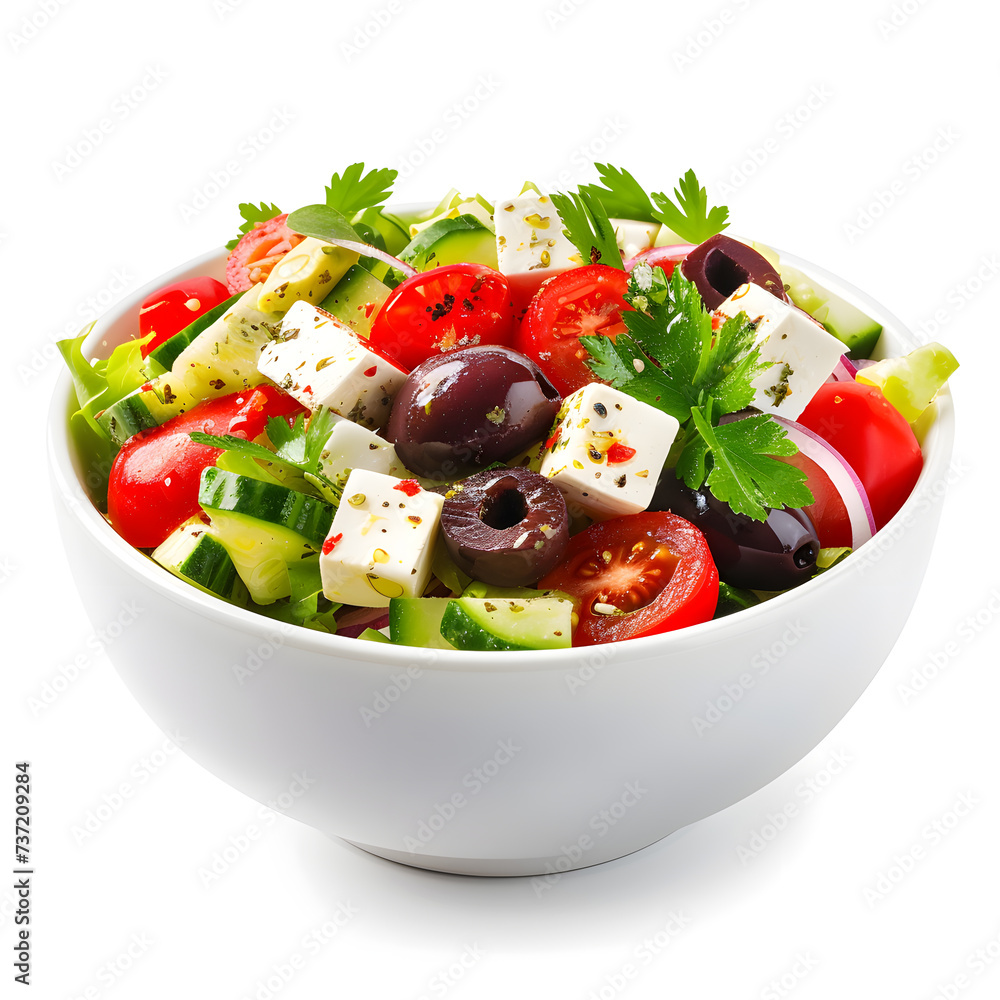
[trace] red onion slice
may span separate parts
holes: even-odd
[[[337,620],[337,635],[356,638],[367,628],[379,630],[389,625],[388,608],[381,607],[379,608],[354,608],[342,614]]]
[[[846,382],[853,382],[857,373],[857,368],[854,364],[846,355],[842,355],[831,375],[827,381]]]
[[[772,417],[786,429],[788,437],[805,456],[817,464],[829,478],[845,504],[852,530],[852,547],[856,549],[871,538],[877,529],[864,486],[852,468],[838,451],[816,433],[795,421],[779,416]]]
[[[359,241],[327,237],[324,242],[350,250],[362,256],[372,257],[380,260],[403,273],[408,278],[418,273],[414,268],[383,250]]]

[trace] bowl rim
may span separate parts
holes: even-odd
[[[276,621],[203,593],[173,575],[121,538],[88,498],[73,466],[68,420],[74,401],[69,370],[62,368],[53,391],[47,421],[47,453],[53,485],[79,526],[127,572],[163,597],[190,612],[243,633],[248,641],[273,641],[277,632],[285,645],[329,656],[333,664],[340,658],[404,669],[418,663],[421,668],[448,672],[467,669],[520,672],[524,670],[565,671],[596,659],[601,663],[618,656],[623,641],[638,660],[678,652],[704,644],[721,642],[770,618],[786,619],[803,593],[815,595],[817,601],[846,574],[858,573],[865,562],[850,557],[799,587],[738,613],[666,633],[605,644],[550,650],[487,652],[437,649],[367,642]],[[909,518],[930,486],[946,479],[954,437],[954,406],[947,386],[933,405],[937,412],[922,445],[924,463],[915,488],[894,517],[853,555],[893,535]],[[196,273],[221,273],[227,251],[221,247],[194,258],[153,279],[105,312],[93,325],[83,349],[90,358],[102,353],[95,350],[111,325],[130,312],[137,313],[141,302],[157,288]],[[781,259],[816,279],[882,323],[886,339],[905,350],[921,345],[904,324],[873,298],[829,272],[780,249]]]

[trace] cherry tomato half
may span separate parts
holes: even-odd
[[[922,452],[908,422],[884,397],[878,388],[853,382],[830,382],[821,386],[799,418],[799,422],[828,441],[852,467],[865,488],[877,528],[883,527],[899,509],[912,491],[922,468]]]
[[[269,418],[307,412],[294,398],[276,387],[268,385],[203,402],[158,427],[137,433],[125,443],[112,464],[108,490],[108,516],[114,529],[132,545],[139,548],[151,548],[160,545],[179,525],[199,512],[198,497],[201,472],[206,466],[214,464],[221,452],[217,449],[193,442],[188,435],[196,430],[217,435],[231,434],[251,441],[262,433]]]
[[[410,370],[434,355],[456,349],[478,345],[510,346],[513,335],[513,309],[507,279],[499,272],[482,264],[460,263],[432,269],[410,277],[393,290],[376,315],[369,337],[370,342]]]
[[[252,285],[266,280],[275,264],[290,250],[296,246],[306,237],[289,229],[286,223],[288,215],[284,213],[264,222],[258,223],[242,237],[229,256],[226,267],[226,279],[231,294],[248,290]]]
[[[154,335],[152,340],[142,347],[142,355],[146,356],[157,347],[188,326],[197,318],[228,299],[230,294],[226,286],[213,278],[205,276],[192,278],[163,287],[152,294],[141,305],[139,317],[140,336],[144,338],[150,334]]]
[[[649,248],[639,253],[624,264],[627,272],[631,272],[635,265],[640,261],[648,264],[652,267],[660,267],[669,278],[676,265],[680,263],[695,246],[691,244],[676,244]]]
[[[597,379],[584,360],[589,356],[577,338],[584,335],[602,334],[613,338],[626,329],[620,313],[629,308],[623,299],[628,279],[626,271],[599,264],[575,268],[554,277],[543,284],[532,301],[517,334],[515,348],[537,361],[551,381],[564,396]]]
[[[709,620],[715,612],[719,588],[718,573],[703,534],[691,523],[669,512],[645,512],[596,523],[571,538],[561,563],[538,583],[539,589],[559,589],[579,599],[579,626],[574,633],[573,645],[588,645],[662,633]]]

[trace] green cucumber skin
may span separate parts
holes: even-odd
[[[171,369],[175,360],[194,338],[221,316],[235,303],[242,293],[237,293],[196,319],[190,324],[161,344],[148,355],[160,364],[167,372]]]
[[[319,307],[364,336],[369,335],[375,315],[390,293],[390,288],[359,264],[355,264],[351,267],[326,298],[321,302]],[[370,302],[375,306],[370,316],[358,315],[358,304]]]
[[[517,644],[486,631],[464,611],[458,601],[449,602],[442,618],[440,628],[442,636],[459,649],[474,651],[522,651],[532,647]]]
[[[198,540],[198,544],[177,568],[178,573],[202,587],[223,598],[229,598],[233,593],[238,576],[236,569],[226,550],[218,541],[207,534],[203,534]]]
[[[330,529],[335,511],[333,506],[317,498],[273,484],[223,471],[212,465],[203,469],[199,493],[199,504],[207,510],[229,511],[295,532],[316,549],[321,548]]]
[[[447,245],[457,239],[463,247],[474,244],[478,247],[481,240],[485,251],[474,255],[464,252],[458,255],[463,261],[484,264],[495,269],[497,265],[495,235],[476,218],[470,215],[460,215],[453,219],[441,219],[420,232],[399,255],[401,259],[420,271],[451,262],[443,255]]]
[[[420,597],[416,598],[391,598],[389,605],[389,623],[391,642],[424,648],[455,648],[441,633],[441,620],[451,600],[450,598],[439,598]]]

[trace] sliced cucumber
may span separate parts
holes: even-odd
[[[392,640],[388,639],[382,632],[367,627],[364,631],[359,634],[357,638],[380,643],[391,643]]]
[[[570,595],[557,590],[541,590],[530,588],[507,588],[494,586],[480,581],[472,581],[460,595],[464,597],[490,599],[530,599],[551,598],[573,601]]]
[[[152,554],[153,559],[176,576],[205,592],[238,604],[246,604],[247,592],[227,551],[214,535],[214,529],[197,518],[192,518],[173,532]]]
[[[199,494],[199,504],[211,514],[226,512],[295,534],[303,545],[318,550],[322,545],[330,529],[334,514],[334,507],[322,500],[278,485],[224,471],[212,466],[203,469]]]
[[[260,290],[256,305],[259,310],[283,313],[299,298],[316,305],[359,259],[358,253],[310,236],[291,250],[274,266]]]
[[[375,277],[358,263],[349,269],[319,307],[328,312],[361,336],[368,337],[375,315],[390,293],[389,287]]]
[[[439,220],[421,231],[399,255],[401,259],[420,271],[450,264],[468,262],[482,264],[497,269],[496,239],[493,232],[472,215],[460,215],[455,219],[448,218]]]
[[[830,333],[848,346],[850,355],[855,358],[869,358],[874,350],[882,331],[882,326],[862,311],[814,281],[798,270],[788,265],[781,265],[780,273],[791,300],[821,323]]]
[[[441,634],[457,648],[466,650],[489,651],[565,648],[571,646],[573,605],[569,600],[556,598],[510,599],[479,599],[464,596],[449,602],[441,621]]]
[[[193,322],[150,352],[149,357],[154,359],[166,370],[170,370],[179,354],[194,340],[196,336],[206,329],[234,305],[242,293],[238,293],[197,318]]]
[[[97,417],[97,421],[107,432],[116,445],[120,446],[132,436],[140,431],[160,425],[190,408],[198,402],[172,373],[168,372],[149,383],[149,388],[141,387],[110,406]]]
[[[241,295],[231,307],[194,338],[175,360],[171,370],[173,375],[181,380],[190,394],[199,400],[218,397],[259,384],[265,380],[256,367],[261,349],[272,339],[281,319],[281,314],[260,312],[255,306],[261,287],[257,285]]]
[[[369,208],[355,217],[354,223],[360,222],[372,228],[380,234],[384,242],[386,251],[395,257],[406,245],[410,239],[408,231],[392,216],[376,208]]]
[[[441,634],[441,622],[451,598],[391,598],[389,604],[389,619],[390,637],[392,642],[425,648],[456,648]]]

